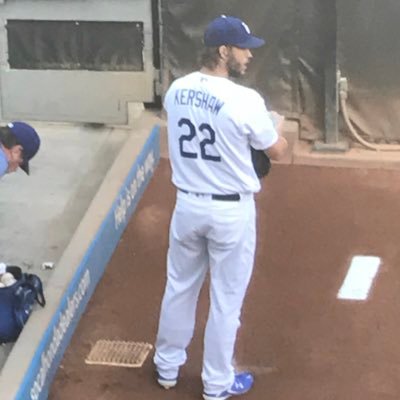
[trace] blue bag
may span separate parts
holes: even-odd
[[[11,273],[15,277],[16,281],[13,285],[0,288],[0,343],[6,343],[16,341],[31,313],[35,302],[44,307],[46,303],[43,291],[42,281],[38,276],[33,274],[23,273],[20,267],[16,266],[7,266],[6,271]]]

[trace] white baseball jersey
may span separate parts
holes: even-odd
[[[197,193],[224,194],[258,192],[260,188],[260,182],[256,175],[251,159],[250,145],[256,149],[266,149],[276,143],[278,136],[263,99],[255,90],[236,84],[227,78],[208,75],[200,72],[194,72],[174,81],[167,92],[164,101],[164,106],[168,114],[168,136],[169,154],[173,171],[172,182],[180,189]]]

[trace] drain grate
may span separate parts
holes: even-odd
[[[136,368],[141,367],[148,354],[153,347],[150,343],[122,341],[100,340],[96,342],[96,343],[85,360],[85,363],[90,364],[115,366]]]

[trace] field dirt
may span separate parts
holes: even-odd
[[[257,197],[258,233],[255,271],[245,301],[237,344],[236,359],[239,368],[248,368],[255,373],[255,387],[243,397],[249,400],[332,400],[341,399],[364,400],[396,400],[400,398],[400,312],[400,254],[399,249],[400,227],[400,180],[398,171],[393,171],[282,165],[274,165]],[[140,369],[86,365],[84,360],[97,339],[125,340],[154,343],[164,285],[169,220],[174,206],[175,190],[171,183],[168,160],[163,158],[123,236],[80,322],[58,370],[49,395],[49,400],[169,400],[173,399],[192,400],[201,398],[202,388],[200,376],[202,355],[202,340],[208,305],[206,286],[201,294],[195,335],[189,349],[188,362],[182,369],[179,383],[175,389],[165,391],[156,384],[151,353]],[[338,300],[337,295],[354,255],[374,255],[381,258],[382,262],[367,301]]]

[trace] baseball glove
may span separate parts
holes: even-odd
[[[255,170],[256,174],[259,179],[261,179],[268,175],[269,172],[271,168],[271,162],[269,158],[265,153],[263,150],[258,150],[251,147],[251,154],[253,166]]]

